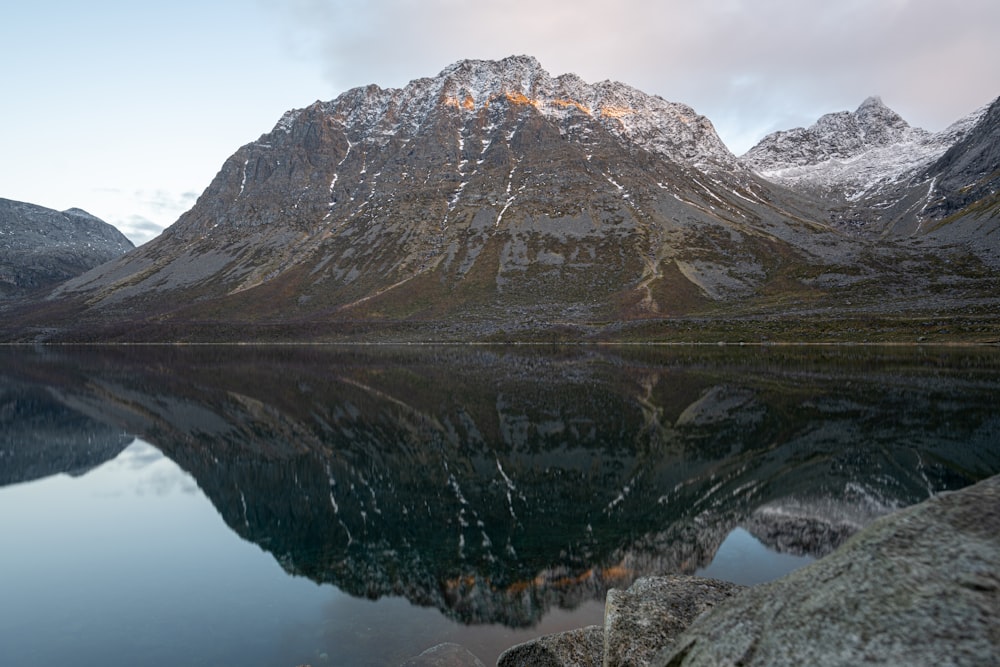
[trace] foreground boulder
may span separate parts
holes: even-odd
[[[464,647],[454,643],[442,643],[426,650],[419,655],[409,659],[398,667],[485,667],[481,660]]]
[[[588,627],[545,636],[513,647],[502,653],[497,662],[498,667],[601,667],[604,647],[604,630],[600,625]]]
[[[648,664],[661,648],[672,641],[704,613],[736,594],[743,591],[745,587],[732,583],[692,576],[668,576],[640,578],[626,591],[612,589],[606,597],[603,667],[622,667]]]
[[[960,491],[943,494],[874,522],[831,555],[780,580],[754,587],[701,617],[651,662],[658,667],[737,665],[749,666],[890,664],[905,665],[992,665],[1000,654],[1000,475]]]
[[[631,665],[646,665],[662,647],[672,641],[700,615],[745,588],[731,583],[691,576],[641,577],[626,591],[612,589],[607,596],[604,627],[594,626],[542,637],[508,649],[499,659],[497,667],[623,667]]]

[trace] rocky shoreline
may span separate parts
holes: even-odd
[[[995,664],[1000,652],[1000,475],[958,491],[947,492],[873,522],[830,555],[776,581],[748,588],[699,577],[675,576],[638,579],[627,591],[613,590],[608,594],[604,624],[547,636],[508,649],[498,660],[498,667],[618,667],[633,666],[674,667],[704,665],[838,665],[873,664],[978,666]],[[478,667],[484,664],[461,646],[439,645],[404,663],[405,667]]]

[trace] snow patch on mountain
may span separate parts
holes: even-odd
[[[848,200],[855,200],[907,179],[926,168],[966,135],[987,111],[984,106],[936,134],[911,126],[876,97],[870,97],[854,112],[840,112],[824,115],[812,127],[775,132],[765,138],[739,159],[766,180],[792,187],[803,187],[827,192],[840,191]]]
[[[415,79],[401,89],[384,89],[375,85],[351,89],[324,105],[324,111],[341,122],[352,141],[375,141],[401,135],[415,136],[431,115],[443,111],[461,114],[484,114],[488,120],[491,107],[514,105],[533,109],[570,130],[575,120],[593,119],[621,140],[675,161],[692,165],[704,170],[741,169],[741,164],[722,142],[710,121],[687,106],[644,93],[623,83],[606,81],[591,85],[572,73],[552,78],[534,57],[512,56],[499,61],[462,60],[442,70],[436,77]],[[286,113],[275,129],[286,131],[298,113]]]

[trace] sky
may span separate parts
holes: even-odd
[[[169,3],[114,0],[7,0],[0,9],[0,196],[56,209],[81,208],[116,226],[136,244],[147,242],[189,209],[232,153],[272,129],[285,111],[332,99],[354,86],[401,87],[414,78],[433,76],[453,62],[467,58],[495,59],[521,54],[534,55],[551,75],[574,72],[587,81],[618,80],[671,101],[688,104],[712,121],[725,144],[739,156],[771,131],[811,125],[823,113],[854,109],[868,96],[877,95],[912,125],[935,132],[1000,96],[1000,4],[994,0],[325,0],[173,0]]]

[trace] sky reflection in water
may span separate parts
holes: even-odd
[[[489,626],[465,626],[442,616],[437,609],[419,607],[402,598],[365,599],[349,596],[330,586],[287,575],[269,554],[231,532],[192,478],[150,444],[137,440],[114,459],[78,477],[60,475],[0,488],[0,533],[6,536],[0,558],[0,590],[6,603],[0,606],[0,664],[14,666],[66,664],[85,665],[200,665],[395,664],[441,641],[459,642],[481,655],[489,655],[544,632],[555,632],[602,621],[604,605],[592,600],[574,611],[554,610],[539,628],[517,629]]]

